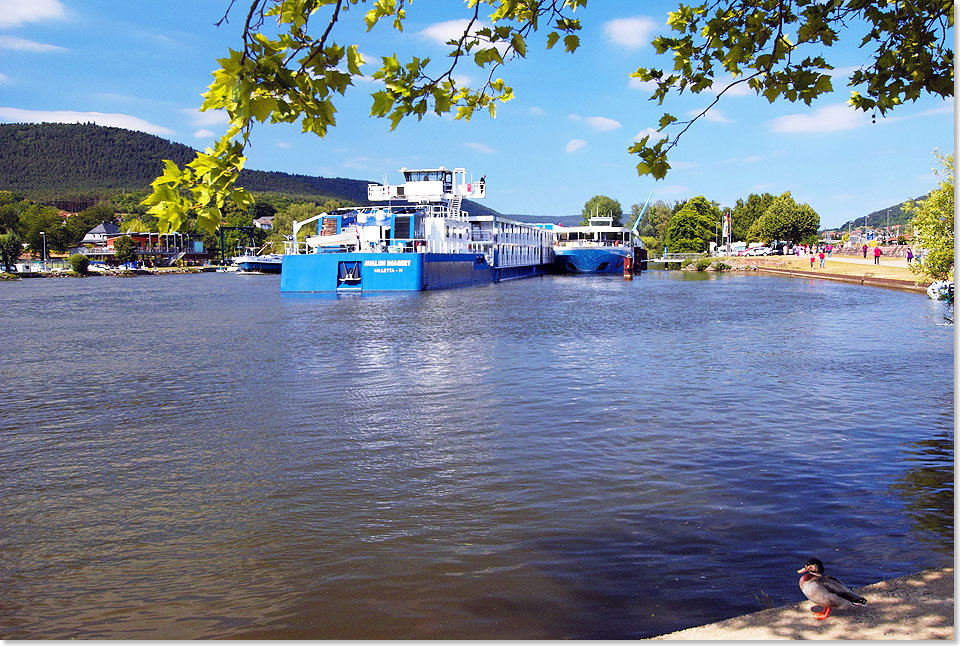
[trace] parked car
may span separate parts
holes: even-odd
[[[769,247],[759,246],[748,250],[745,255],[752,256],[762,256],[771,255],[772,251]]]

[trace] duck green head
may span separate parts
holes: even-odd
[[[813,558],[808,560],[803,568],[796,572],[801,573],[809,572],[815,575],[822,575],[824,571],[824,567],[822,563],[819,559]]]

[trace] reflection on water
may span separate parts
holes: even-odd
[[[954,471],[952,462],[954,453],[954,441],[952,433],[942,433],[935,437],[907,444],[905,464],[909,467],[890,488],[904,499],[907,511],[913,520],[919,538],[930,542],[932,549],[952,553],[953,543],[954,493]],[[952,415],[946,422],[953,423]],[[939,414],[946,417],[945,410]]]
[[[947,306],[913,294],[777,277],[647,272],[630,283],[611,277],[557,277],[435,293],[332,298],[280,297],[277,278],[207,274],[149,279],[36,280],[0,285],[8,343],[0,362],[0,637],[539,638],[644,637],[759,609],[758,596],[783,604],[801,600],[794,572],[813,554],[855,586],[953,562],[953,329],[940,325]]]

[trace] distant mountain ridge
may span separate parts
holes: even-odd
[[[863,227],[865,223],[865,217],[868,228],[880,228],[886,226],[889,220],[889,225],[900,225],[909,223],[913,216],[902,209],[906,201],[899,204],[883,209],[878,210],[847,222],[835,229],[845,231],[849,228]],[[917,202],[929,198],[929,192],[925,195],[915,198],[910,201]]]
[[[59,195],[100,194],[116,191],[144,191],[163,170],[162,160],[169,159],[181,166],[193,160],[196,151],[185,145],[140,132],[88,123],[84,124],[45,123],[41,124],[0,124],[0,190],[10,190],[34,199],[52,199]],[[296,198],[319,201],[340,198],[358,204],[367,204],[367,185],[376,182],[365,180],[320,177],[244,169],[237,183],[252,192],[281,194]],[[472,201],[464,201],[465,208],[475,214],[497,214],[494,210]]]

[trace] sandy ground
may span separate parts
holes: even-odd
[[[875,265],[873,258],[865,259],[861,257],[836,255],[826,258],[827,262],[831,262],[835,261],[856,264]],[[895,258],[881,257],[880,265],[882,266],[907,268],[909,266],[905,258]]]
[[[688,629],[654,638],[676,640],[735,640],[812,639],[832,640],[843,639],[861,640],[902,639],[907,640],[954,639],[954,568],[932,570],[859,588],[857,592],[868,600],[867,605],[834,612],[825,620],[817,620],[811,615],[812,602],[806,601],[794,605],[770,609],[708,625]]]

